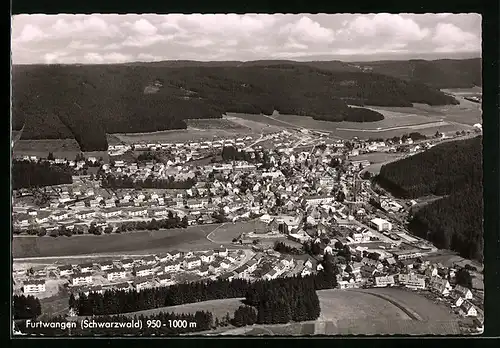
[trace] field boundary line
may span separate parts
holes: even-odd
[[[401,304],[385,295],[377,294],[371,292],[356,290],[351,290],[351,291],[359,293],[368,294],[377,297],[386,301],[390,303],[395,306],[401,310],[413,320],[421,321],[424,319],[414,311],[408,308],[407,308]]]

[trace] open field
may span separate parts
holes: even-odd
[[[439,305],[432,302],[428,299],[412,291],[394,288],[375,288],[373,289],[359,289],[352,291],[355,292],[369,294],[382,297],[395,302],[401,307],[412,312],[424,321],[443,321],[456,319],[454,315],[446,305]]]
[[[243,223],[242,221],[238,223],[225,223],[221,225],[211,232],[208,237],[211,240],[216,243],[231,243],[233,239],[239,237],[242,233],[246,233],[254,231],[253,224],[252,222]]]
[[[121,234],[113,234],[96,236],[92,235],[77,235],[69,237],[19,237],[13,239],[12,248],[13,258],[41,257],[62,256],[107,253],[129,253],[133,252],[138,253],[149,253],[172,250],[176,249],[181,250],[202,250],[205,248],[211,248],[217,245],[209,241],[206,237],[217,225],[207,225],[203,226],[195,226],[185,229],[175,229],[152,231],[129,232]]]
[[[243,126],[247,127],[251,129],[256,133],[267,133],[278,132],[282,130],[292,126],[279,121],[269,116],[254,114],[232,113],[227,113],[224,119],[230,120]]]
[[[173,130],[144,133],[132,133],[112,134],[125,144],[141,143],[140,142],[146,143],[150,142],[154,143],[161,142],[170,143],[174,142],[211,141],[218,137],[226,138],[227,137],[234,136],[234,132],[224,130],[214,129],[203,130],[199,129],[191,129],[189,128],[185,130]]]
[[[349,160],[354,161],[362,161],[366,160],[370,162],[371,163],[380,163],[400,158],[402,154],[393,153],[389,153],[378,152],[374,153],[370,153],[364,154],[357,156],[350,157]]]
[[[321,310],[321,314],[318,320],[336,322],[340,320],[349,320],[358,319],[373,320],[378,319],[383,315],[384,319],[407,320],[411,319],[405,312],[396,306],[385,300],[374,296],[370,294],[361,293],[356,291],[332,290],[321,290],[317,292],[320,300]]]
[[[230,329],[222,334],[227,335],[247,335],[251,336],[266,335],[373,335],[381,334],[389,335],[398,334],[403,335],[408,334],[413,335],[436,334],[434,335],[460,334],[458,322],[453,315],[427,299],[417,294],[398,289],[372,289],[358,290],[319,290],[318,295],[320,300],[321,312],[320,318],[314,322],[293,323],[282,325],[258,325],[242,328]],[[406,312],[413,313],[412,316],[418,315],[418,319],[411,318]]]
[[[77,154],[82,153],[78,144],[74,139],[46,139],[44,140],[19,140],[15,143],[13,152],[15,156],[36,156],[40,158],[46,158],[51,151],[56,158],[65,158],[73,161]],[[92,152],[83,152],[84,157],[94,157],[98,158],[101,157],[107,162],[108,155],[107,151],[94,151]]]
[[[155,309],[141,311],[125,314],[130,316],[139,315],[143,315],[148,316],[156,314],[160,312],[173,312],[179,314],[185,313],[186,314],[194,313],[197,311],[206,311],[210,312],[217,318],[221,319],[228,313],[232,317],[236,309],[243,305],[244,298],[231,298],[233,299],[214,300],[194,303],[174,306],[157,308]]]
[[[251,128],[242,125],[228,119],[189,119],[185,120],[189,128],[194,129],[200,129],[204,130],[213,129],[217,129],[242,132],[247,132],[251,131]]]

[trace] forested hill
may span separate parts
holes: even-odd
[[[389,106],[409,106],[413,103],[426,103],[432,105],[440,105],[458,103],[455,99],[437,90],[424,85],[374,73],[323,70],[303,65],[283,64],[246,67],[195,67],[167,68],[160,65],[127,64],[123,65],[76,65],[14,66],[12,74],[13,106],[13,130],[20,130],[26,121],[22,139],[74,138],[78,141],[83,151],[100,150],[107,148],[105,133],[142,132],[187,128],[184,119],[221,117],[224,112],[258,113],[271,114],[275,109],[284,114],[305,115],[332,121],[374,121],[384,118],[378,113],[351,109],[346,104]]]
[[[416,197],[430,194],[446,196],[429,204],[416,211],[409,225],[410,230],[417,235],[431,241],[439,248],[449,249],[459,252],[461,256],[482,261],[483,243],[483,199],[482,176],[482,136],[473,139],[444,143],[420,154],[383,166],[378,179],[381,184],[398,195],[409,197]]]
[[[273,61],[263,60],[243,62],[239,61],[229,61],[221,62],[215,61],[209,62],[189,61],[185,60],[173,61],[167,61],[151,63],[133,63],[140,65],[148,66],[175,67],[259,67],[277,64],[291,64],[307,66],[330,71],[358,72],[362,71],[378,73],[414,82],[426,84],[439,89],[450,88],[469,88],[482,85],[482,71],[481,67],[482,61],[480,57],[471,59],[407,60],[382,61],[350,63],[336,60],[330,61],[319,61],[297,62],[286,60]]]
[[[452,88],[471,88],[475,86],[482,86],[482,62],[480,58],[468,59],[458,60],[446,59],[430,61],[422,60],[396,61],[387,61],[363,63],[357,64],[364,68],[371,68],[373,72],[384,74],[418,83],[423,83],[439,89]]]

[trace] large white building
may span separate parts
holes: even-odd
[[[380,232],[384,231],[388,231],[392,230],[392,224],[386,220],[379,218],[375,218],[371,220],[371,222],[372,226],[378,230]]]
[[[426,287],[425,278],[419,276],[415,274],[399,274],[399,278],[398,276],[399,283],[411,289],[425,289]]]
[[[23,292],[26,294],[36,293],[45,292],[46,290],[46,284],[44,280],[29,280],[23,283]]]
[[[91,274],[85,273],[75,273],[72,278],[72,285],[75,286],[81,285],[92,284],[93,280],[93,278]]]

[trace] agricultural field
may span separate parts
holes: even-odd
[[[251,129],[228,119],[188,119],[184,121],[188,124],[188,129],[202,129],[200,130],[216,129],[232,131],[243,133],[249,132],[253,131]]]
[[[204,250],[218,246],[210,241],[205,237],[218,225],[207,225],[205,226],[195,226],[184,229],[176,229],[152,231],[129,232],[121,234],[113,234],[96,236],[92,235],[76,235],[69,237],[19,237],[13,238],[12,247],[13,258],[47,257],[108,253],[151,253],[172,250]]]
[[[378,320],[382,313],[385,320],[411,320],[411,318],[401,309],[387,301],[367,293],[362,293],[355,291],[331,290],[321,290],[317,292],[320,300],[321,310],[319,321],[327,321],[336,322],[340,320]]]
[[[393,301],[399,305],[400,307],[410,311],[420,318],[424,321],[444,321],[456,319],[454,315],[446,305],[439,305],[431,301],[423,296],[409,290],[406,290],[394,288],[380,288],[376,289],[363,289],[355,290],[355,292],[380,296],[388,300]]]
[[[277,119],[275,115],[271,116],[268,116],[260,114],[254,114],[232,113],[228,113],[226,118],[247,126],[255,130],[259,130],[259,132],[265,132],[263,131],[274,132],[280,131],[284,128],[296,128],[297,126],[282,121]]]
[[[230,136],[234,136],[234,132],[230,132],[225,130],[213,129],[204,130],[198,129],[188,129],[184,130],[172,130],[144,133],[128,133],[112,134],[116,137],[123,143],[127,144],[140,143],[150,143],[166,142],[164,143],[187,142],[212,141],[216,138],[225,138]]]
[[[55,157],[73,159],[81,152],[78,143],[73,139],[47,139],[45,140],[19,140],[15,142],[13,150],[14,156],[35,156],[43,158],[46,158],[49,152],[53,153]]]
[[[371,163],[379,163],[386,162],[391,160],[400,158],[402,154],[388,153],[381,152],[378,152],[374,153],[368,153],[356,156],[350,157],[349,156],[349,160],[354,161],[362,161],[366,160],[370,162]]]

